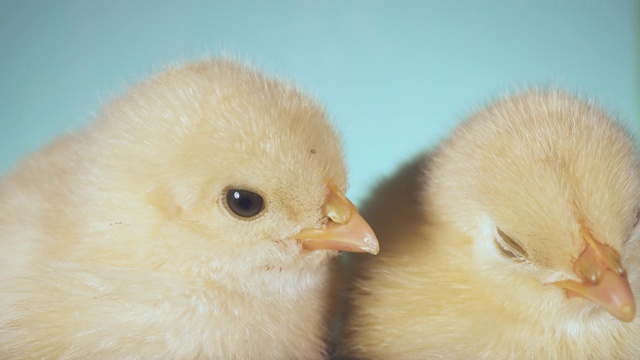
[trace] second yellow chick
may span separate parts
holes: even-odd
[[[344,335],[343,353],[359,359],[640,359],[640,319],[635,316],[635,304],[640,293],[640,179],[638,158],[631,136],[613,119],[596,106],[556,90],[530,90],[496,101],[467,119],[440,147],[407,165],[373,193],[363,213],[376,232],[384,249],[381,258],[359,260]]]

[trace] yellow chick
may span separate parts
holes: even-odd
[[[556,90],[530,90],[495,102],[472,116],[431,154],[423,155],[376,189],[363,211],[385,249],[381,258],[359,261],[350,311],[343,333],[343,352],[358,359],[640,359],[640,319],[634,316],[640,288],[640,176],[638,158],[630,135],[615,121],[596,106]]]
[[[204,61],[168,70],[147,80],[107,106],[91,126],[68,136],[24,160],[0,185],[0,359],[321,359],[325,355],[327,295],[330,259],[340,251],[378,253],[378,244],[373,232],[345,195],[347,179],[340,140],[323,111],[315,102],[289,85],[229,60]]]

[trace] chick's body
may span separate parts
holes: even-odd
[[[330,194],[345,192],[346,176],[339,139],[322,111],[313,101],[290,86],[229,60],[211,60],[170,69],[133,88],[128,94],[110,104],[90,127],[61,139],[27,159],[0,184],[0,341],[0,355],[3,359],[42,358],[118,358],[315,359],[323,357],[326,327],[324,318],[328,259],[338,252],[330,250],[303,251],[304,242],[295,236],[305,229],[324,231],[331,221],[322,210]],[[264,198],[264,209],[251,218],[235,215],[226,199],[230,189],[253,192]]]
[[[418,158],[380,186],[364,206],[364,214],[385,248],[380,259],[359,259],[342,348],[351,356],[364,359],[417,359],[440,358],[465,359],[628,359],[640,357],[640,318],[633,318],[633,293],[637,302],[640,291],[640,232],[638,228],[640,188],[637,160],[632,140],[618,124],[594,106],[558,91],[528,91],[493,103],[467,120],[434,152]],[[617,275],[607,264],[618,258],[624,271]],[[586,269],[599,269],[593,282],[580,276]],[[613,306],[606,296],[621,302]],[[606,291],[595,290],[607,284]]]

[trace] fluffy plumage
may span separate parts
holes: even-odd
[[[634,314],[640,288],[640,177],[637,154],[630,136],[618,123],[595,106],[558,91],[531,90],[498,101],[477,112],[455,130],[452,136],[431,153],[421,156],[377,188],[363,208],[364,215],[378,235],[384,249],[380,259],[358,261],[350,312],[344,332],[343,352],[361,359],[623,359],[640,358],[640,318]]]
[[[4,359],[47,358],[76,359],[100,358],[225,359],[320,359],[325,352],[328,260],[340,250],[377,252],[377,241],[366,223],[345,196],[347,178],[339,139],[320,106],[291,86],[229,60],[213,60],[172,68],[145,81],[107,106],[90,127],[65,137],[23,161],[0,185],[0,357]],[[245,198],[242,191],[250,191],[264,198],[263,209],[255,197]],[[255,216],[242,217],[234,212],[234,206],[242,211],[259,211]]]

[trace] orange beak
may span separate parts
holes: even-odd
[[[569,294],[583,297],[601,306],[611,314],[620,320],[626,322],[633,321],[635,314],[635,301],[624,269],[621,264],[619,254],[608,246],[597,243],[586,230],[582,232],[587,244],[584,250],[574,263],[574,271],[582,281],[578,282],[571,280],[561,281],[554,284],[567,290]]]
[[[376,255],[379,251],[379,246],[378,241],[372,229],[364,219],[358,212],[355,206],[333,185],[329,183],[329,193],[323,205],[322,209],[323,215],[327,217],[329,221],[324,227],[318,228],[304,229],[294,237],[302,243],[303,249],[310,250],[334,250],[354,252],[366,252]]]

